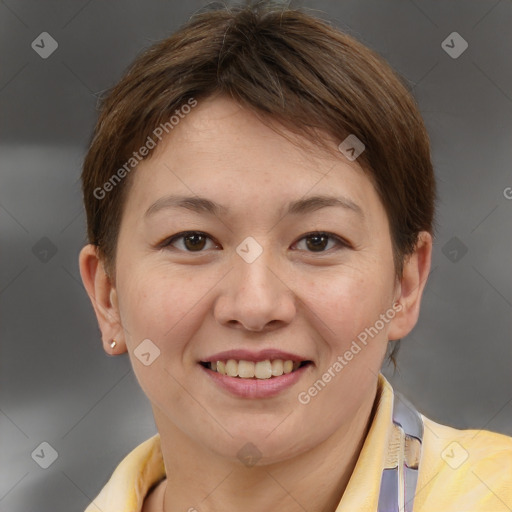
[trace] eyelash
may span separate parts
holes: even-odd
[[[190,235],[200,235],[205,237],[212,241],[213,241],[211,237],[205,233],[200,231],[185,231],[172,236],[166,239],[157,245],[158,249],[168,248],[175,241]],[[316,236],[326,236],[335,241],[338,245],[338,249],[343,248],[349,248],[350,246],[347,242],[338,236],[328,232],[318,231],[315,231],[304,234],[298,241],[294,243],[294,245],[303,240],[309,237]],[[204,250],[198,251],[191,251],[179,249],[178,250],[191,254],[205,252]],[[316,254],[323,254],[329,252],[332,248],[330,249],[316,252]],[[316,251],[306,251],[314,255]]]

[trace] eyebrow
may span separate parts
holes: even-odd
[[[144,214],[146,218],[164,209],[173,208],[184,208],[199,213],[204,213],[219,216],[229,213],[230,209],[206,198],[197,196],[187,196],[169,195],[160,198],[151,205]],[[353,212],[364,219],[365,215],[361,207],[347,197],[341,196],[336,197],[324,195],[316,195],[290,202],[287,207],[285,214],[298,215],[302,215],[308,213],[327,207],[340,207]]]

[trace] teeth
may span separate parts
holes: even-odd
[[[271,363],[268,359],[264,361],[260,361],[255,364],[255,369],[254,373],[256,378],[261,379],[268,379],[272,377],[272,368]]]
[[[243,360],[238,361],[233,359],[225,361],[210,362],[210,369],[223,375],[227,375],[231,377],[264,379],[268,379],[272,377],[277,377],[291,372],[299,368],[301,363],[290,360],[280,360],[282,359],[260,361],[256,362]]]
[[[226,371],[225,364],[223,361],[217,361],[216,363],[212,363],[211,364],[211,369],[215,371],[215,370],[213,367],[214,364],[216,365],[216,371],[221,374],[224,375],[226,375]]]
[[[250,361],[249,361],[242,360],[238,362],[238,376],[239,376],[243,378],[253,378],[255,375],[255,363]],[[258,378],[260,378],[258,373]]]
[[[293,361],[289,360],[285,360],[283,364],[283,372],[286,374],[292,372],[293,368]]]
[[[226,362],[226,374],[231,377],[235,377],[238,376],[238,364],[236,360],[231,359]]]
[[[279,359],[275,360],[273,360],[271,364],[272,366],[272,376],[279,376],[283,374],[283,361]]]

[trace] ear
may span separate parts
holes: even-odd
[[[99,257],[97,246],[88,243],[81,251],[79,257],[79,267],[82,280],[94,309],[102,335],[103,345],[105,352],[110,355],[115,355],[126,352],[126,345],[124,337],[124,332],[120,320],[116,287],[112,284],[112,280],[106,273],[103,262]],[[111,344],[114,338],[117,342],[115,347],[111,348]]]
[[[399,283],[397,294],[394,300],[400,303],[401,308],[390,323],[388,334],[389,340],[398,340],[410,333],[416,324],[419,317],[421,299],[431,267],[432,243],[432,236],[427,231],[421,231],[418,236],[418,241],[414,253],[408,256],[404,263],[403,273]]]

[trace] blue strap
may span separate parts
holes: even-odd
[[[393,432],[388,448],[387,460],[382,474],[377,512],[413,512],[413,508],[423,441],[424,426],[421,416],[412,404],[399,393],[394,392],[393,401]]]

